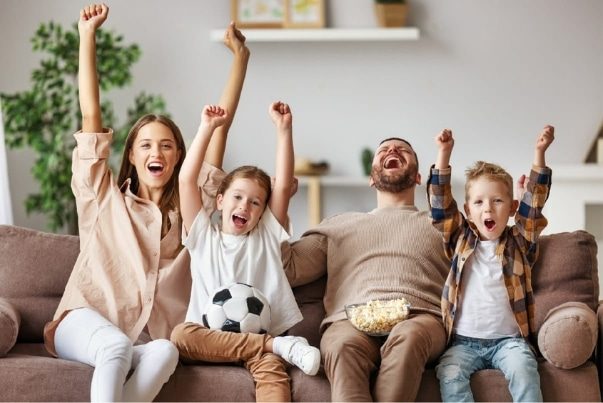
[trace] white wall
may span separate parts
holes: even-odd
[[[409,24],[421,28],[421,40],[404,42],[330,43],[250,43],[252,55],[244,92],[228,145],[226,169],[248,162],[273,170],[274,131],[266,112],[269,101],[283,99],[293,106],[295,143],[297,155],[330,161],[333,175],[361,175],[360,151],[387,136],[408,137],[419,154],[424,176],[435,154],[432,137],[443,127],[453,128],[457,140],[452,162],[458,177],[467,165],[479,158],[504,164],[515,177],[530,167],[533,141],[543,124],[555,124],[558,136],[547,157],[550,165],[582,162],[603,120],[603,0],[410,0]],[[135,77],[132,87],[112,94],[117,112],[125,110],[134,95],[142,90],[163,95],[173,116],[190,140],[197,126],[202,105],[218,100],[230,61],[229,53],[222,44],[209,41],[209,30],[226,26],[230,17],[228,0],[112,0],[108,27],[124,34],[126,41],[139,43],[144,54],[134,69]],[[37,65],[38,55],[32,53],[29,39],[41,21],[75,22],[84,1],[1,0],[0,7],[0,93],[26,90],[31,70]],[[22,200],[37,188],[30,175],[32,153],[12,150],[8,156],[15,224],[43,229],[43,217],[26,217]],[[330,0],[328,10],[331,27],[374,27],[372,0]],[[326,213],[354,209],[369,209],[374,201],[370,191],[355,205],[345,193]],[[306,226],[303,188],[291,211],[297,234]]]

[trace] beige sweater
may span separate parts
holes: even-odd
[[[328,279],[324,299],[326,316],[321,325],[321,331],[329,323],[345,318],[344,305],[355,303],[360,303],[379,298],[406,298],[413,306],[439,312],[443,285],[449,270],[450,261],[444,255],[440,233],[433,228],[426,212],[420,212],[414,207],[376,209],[369,213],[346,213],[326,219],[317,227],[304,233],[299,240],[291,244],[284,243],[282,248],[285,271],[292,286],[306,284],[328,273]]]

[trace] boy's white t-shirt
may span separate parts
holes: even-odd
[[[462,293],[458,311],[455,321],[454,330],[456,334],[469,337],[487,339],[494,339],[506,337],[515,337],[519,335],[519,328],[511,307],[503,278],[502,263],[496,255],[498,240],[484,241],[479,240],[473,253],[463,269]]]
[[[246,235],[232,235],[223,233],[216,224],[212,224],[205,211],[200,211],[183,242],[184,246],[190,251],[191,261],[192,288],[190,301],[186,316],[186,321],[200,323],[210,294],[219,287],[236,282],[241,282],[254,286],[266,296],[271,308],[271,327],[268,333],[274,336],[281,334],[303,319],[283,269],[280,244],[289,239],[289,235],[274,216],[267,206],[256,227]]]

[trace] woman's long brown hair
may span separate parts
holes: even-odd
[[[145,125],[152,122],[157,122],[162,124],[170,129],[174,137],[177,148],[180,152],[180,155],[171,177],[165,187],[158,206],[162,214],[162,237],[169,231],[169,221],[168,212],[174,210],[178,211],[179,217],[179,197],[178,176],[186,154],[186,146],[180,130],[174,122],[165,115],[148,114],[143,116],[132,126],[127,137],[123,152],[121,165],[118,177],[118,185],[122,186],[126,179],[130,178],[131,182],[130,189],[134,194],[138,194],[139,182],[138,174],[135,167],[130,161],[129,156],[139,131]]]

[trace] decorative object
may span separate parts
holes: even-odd
[[[315,162],[308,159],[302,158],[297,158],[295,163],[294,170],[294,175],[307,176],[323,175],[327,173],[329,169],[329,163],[326,161],[321,161]]]
[[[361,153],[361,161],[364,175],[367,176],[371,175],[372,163],[374,155],[373,151],[369,148],[364,148]]]
[[[279,28],[283,27],[285,20],[285,10],[287,0],[231,0],[231,19],[236,22],[238,27],[243,28]]]
[[[48,218],[48,226],[52,231],[61,230],[76,234],[77,224],[75,202],[71,189],[71,158],[75,143],[72,134],[81,127],[81,116],[79,108],[77,84],[79,36],[76,23],[69,30],[53,22],[40,24],[32,39],[33,50],[43,53],[39,66],[32,73],[32,87],[28,90],[12,94],[0,94],[5,126],[6,145],[10,148],[30,147],[37,154],[32,170],[33,177],[40,185],[39,193],[29,195],[25,202],[26,211],[44,213]],[[139,58],[142,53],[136,44],[124,45],[122,35],[100,29],[97,34],[97,65],[100,87],[103,92],[113,88],[122,88],[132,80],[131,67]],[[136,97],[134,106],[128,109],[126,122],[118,128],[111,103],[105,99],[101,105],[104,126],[114,128],[113,156],[119,159],[129,129],[138,118],[145,113],[164,113],[165,107],[162,97],[141,93]]]
[[[407,5],[405,0],[375,0],[375,12],[378,24],[381,27],[402,27],[406,24],[407,9]]]
[[[285,27],[290,28],[323,28],[325,25],[325,0],[286,0]]]

